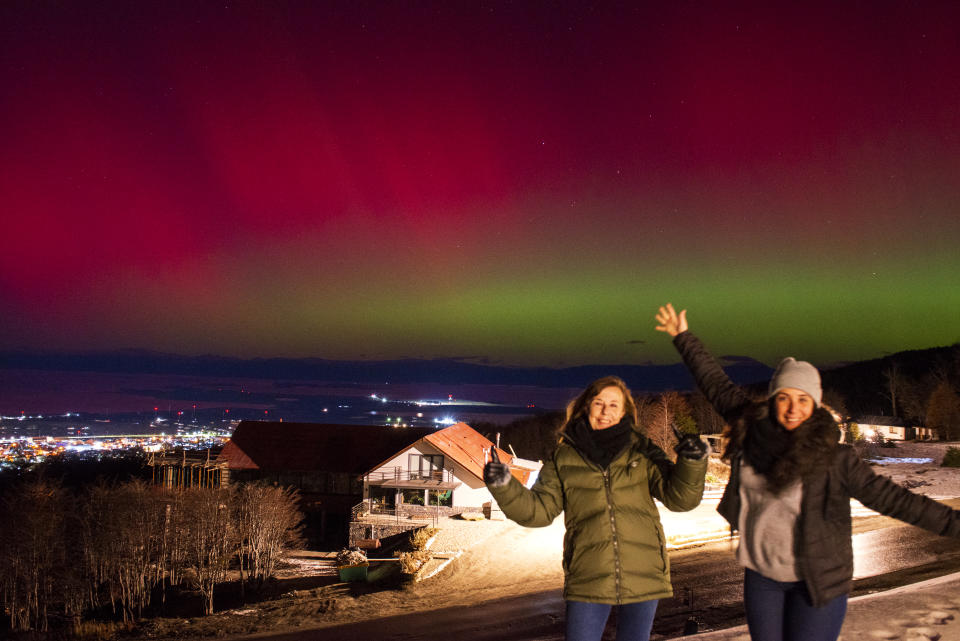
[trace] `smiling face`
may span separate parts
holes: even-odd
[[[625,415],[625,399],[622,391],[617,386],[609,386],[602,389],[591,401],[589,405],[588,418],[591,428],[595,430],[602,430],[618,424]]]
[[[795,429],[811,416],[815,407],[815,403],[812,397],[799,389],[791,388],[785,388],[778,391],[775,396],[776,417],[779,423],[787,430]]]

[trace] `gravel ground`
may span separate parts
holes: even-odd
[[[438,523],[438,533],[430,551],[436,553],[453,553],[465,550],[482,543],[491,537],[501,533],[511,525],[507,520],[493,521],[469,521],[456,518],[443,518]]]

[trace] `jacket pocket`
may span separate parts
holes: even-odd
[[[840,530],[842,534],[849,534],[851,517],[850,508],[850,497],[839,485],[838,480],[827,474],[822,489],[823,508],[821,512],[826,523]]]
[[[656,542],[659,561],[659,565],[657,568],[659,571],[666,572],[669,566],[669,559],[666,547],[666,543],[665,534],[659,519],[654,517],[648,513],[644,513],[645,520],[649,523],[643,528],[647,531],[652,531],[656,533]]]
[[[577,534],[577,530],[573,528],[568,528],[565,533],[564,539],[563,550],[562,565],[565,575],[569,575],[573,558],[574,550],[576,546]]]
[[[660,561],[661,565],[660,569],[665,573],[669,571],[669,559],[666,547],[665,535],[661,525],[659,523],[655,525],[659,543]]]

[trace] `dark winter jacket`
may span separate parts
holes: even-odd
[[[960,512],[926,497],[912,493],[873,471],[850,446],[838,444],[839,431],[829,412],[819,407],[806,423],[796,429],[805,431],[795,444],[790,459],[803,488],[795,554],[798,560],[798,574],[806,583],[814,605],[819,607],[831,599],[849,592],[853,573],[852,530],[850,498],[856,498],[869,508],[942,535],[960,536]],[[776,421],[769,415],[768,404],[751,401],[742,390],[731,381],[697,338],[688,331],[674,338],[674,343],[701,390],[730,427],[731,476],[718,508],[733,530],[737,528],[741,506],[739,474],[743,442],[748,431],[760,421]],[[741,537],[749,537],[751,532],[741,532]]]
[[[702,497],[707,460],[693,461],[680,458],[676,464],[670,462],[665,453],[642,434],[632,431],[630,445],[603,470],[586,459],[568,435],[563,438],[551,458],[543,467],[533,489],[527,489],[514,478],[506,486],[490,489],[504,514],[519,524],[530,527],[547,527],[563,510],[566,529],[563,554],[563,567],[565,575],[564,599],[609,604],[631,603],[672,596],[664,534],[653,498],[657,498],[671,511],[687,511],[697,506]]]

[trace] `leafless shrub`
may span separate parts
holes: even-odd
[[[76,588],[66,557],[65,538],[69,504],[64,490],[58,486],[40,480],[25,484],[6,495],[0,508],[0,521],[4,524],[0,531],[0,594],[5,612],[14,631],[48,631],[50,614],[64,611],[63,590]]]
[[[178,585],[191,576],[203,597],[205,613],[212,613],[214,587],[226,579],[229,562],[239,558],[249,577],[261,581],[272,575],[284,550],[300,543],[300,516],[293,491],[275,487],[249,486],[245,488],[164,490],[136,481],[118,486],[99,485],[76,497],[58,486],[38,481],[9,490],[0,504],[0,605],[13,631],[48,631],[50,615],[72,619],[74,632],[81,637],[92,638],[110,634],[110,628],[82,622],[84,612],[107,603],[122,616],[124,626],[131,626],[142,614],[157,586]]]
[[[438,532],[437,528],[424,527],[416,530],[410,535],[410,543],[413,550],[424,550],[430,539]]]
[[[152,589],[163,578],[160,572],[165,566],[162,543],[164,510],[155,490],[140,480],[114,487],[102,485],[92,488],[83,504],[82,523],[85,561],[96,586],[104,586],[115,611],[118,605],[125,623],[136,620],[150,601]]]
[[[199,590],[204,598],[204,614],[213,614],[214,587],[225,580],[230,561],[238,547],[236,539],[236,525],[232,518],[231,509],[233,489],[221,489],[192,488],[184,491],[185,519],[182,524],[188,532],[185,550],[186,566],[195,572]]]
[[[159,545],[163,565],[158,568],[158,580],[162,588],[161,598],[165,603],[167,586],[173,586],[182,584],[187,567],[188,538],[190,533],[187,523],[189,519],[185,505],[185,493],[175,490],[162,490],[159,497],[160,503],[157,509],[161,511]]]
[[[708,460],[708,466],[706,474],[707,483],[724,483],[728,481],[731,469],[730,465],[724,462],[717,456],[710,456]]]
[[[409,552],[399,552],[398,555],[401,570],[404,574],[415,575],[423,566],[427,562],[432,559],[432,555],[427,550],[416,550]]]
[[[130,623],[126,623],[91,621],[79,621],[73,628],[73,637],[79,641],[109,641],[116,638],[118,633],[130,631],[134,626]]]
[[[692,423],[689,407],[685,398],[675,391],[666,391],[655,399],[644,403],[640,412],[640,423],[649,439],[670,456],[674,456],[673,447],[677,441],[671,425],[676,424],[683,431],[689,422],[691,431],[696,431],[696,426]]]
[[[257,484],[246,484],[237,490],[234,496],[234,516],[241,572],[245,572],[251,580],[260,583],[273,574],[284,549],[299,547],[302,543],[301,530],[302,517],[297,506],[297,494],[293,489]]]

